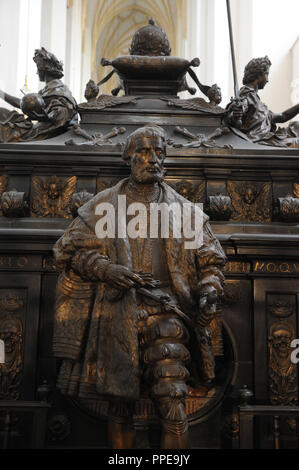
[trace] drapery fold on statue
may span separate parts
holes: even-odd
[[[35,122],[31,120],[26,116],[14,110],[12,111],[0,107],[0,143],[8,143],[24,141],[34,141],[47,139],[58,135],[65,131],[77,114],[77,104],[70,91],[67,86],[63,84],[61,80],[57,79],[53,79],[38,93],[45,102],[45,111],[49,118],[43,122]]]
[[[123,189],[128,181],[124,180],[117,185],[100,193],[92,200],[79,210],[79,216],[70,226],[54,248],[57,264],[62,273],[59,279],[53,345],[54,355],[59,358],[72,360],[72,366],[63,366],[60,378],[64,392],[84,398],[112,398],[126,400],[136,400],[140,398],[140,377],[138,331],[137,305],[135,288],[127,291],[120,298],[117,291],[101,281],[96,281],[94,272],[90,267],[96,254],[104,261],[122,265],[132,270],[133,266],[130,245],[128,238],[98,239],[95,233],[95,226],[100,217],[95,214],[98,204],[108,202],[114,206],[117,218],[118,210],[118,196],[124,193]],[[221,272],[226,260],[225,256],[219,243],[211,232],[207,216],[203,214],[203,246],[198,249],[185,250],[185,238],[177,239],[172,238],[173,221],[170,216],[170,238],[164,240],[171,289],[182,310],[191,317],[197,313],[198,305],[199,286],[205,273],[220,293],[223,276]],[[169,204],[178,203],[182,206],[189,202],[165,184],[161,184],[163,195],[162,202]],[[65,283],[69,286],[69,290],[65,288]]]

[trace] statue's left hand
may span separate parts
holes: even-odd
[[[218,297],[217,292],[215,288],[210,286],[206,292],[202,292],[200,298],[199,306],[200,310],[197,322],[201,328],[205,328],[209,326],[211,322],[215,317]]]
[[[106,282],[114,287],[118,289],[125,290],[130,289],[136,286],[140,287],[145,285],[145,283],[141,277],[134,273],[124,266],[115,264],[110,264],[105,273],[104,283]]]

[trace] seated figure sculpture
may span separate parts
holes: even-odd
[[[212,232],[206,215],[197,207],[178,194],[164,182],[164,163],[166,152],[166,139],[163,129],[155,125],[148,125],[135,131],[128,137],[123,156],[125,163],[131,167],[131,176],[115,186],[100,193],[78,211],[79,217],[74,221],[54,247],[57,265],[61,274],[58,282],[53,347],[54,355],[62,360],[57,384],[62,394],[85,400],[105,400],[109,402],[108,430],[111,448],[132,448],[134,437],[132,420],[134,405],[144,394],[152,398],[162,423],[162,448],[171,449],[188,448],[188,423],[184,399],[195,388],[188,388],[191,374],[198,375],[192,384],[212,382],[215,377],[215,364],[209,326],[215,316],[217,299],[222,295],[224,278],[222,272],[226,259],[222,249]],[[97,227],[100,217],[98,208],[101,204],[112,205],[119,217],[119,196],[126,196],[125,208],[134,203],[143,206],[148,218],[153,204],[176,204],[182,209],[185,204],[190,204],[193,224],[198,209],[203,220],[202,230],[203,244],[198,248],[186,249],[184,238],[168,237],[130,237],[119,232],[123,222],[115,221],[119,231],[115,239],[98,235]],[[124,218],[127,225],[133,220],[126,212]],[[170,218],[170,235],[174,230],[174,219]],[[191,358],[198,368],[192,367]]]
[[[232,101],[228,108],[228,123],[237,134],[248,139],[253,142],[264,145],[284,147],[299,147],[299,122],[293,122],[286,128],[277,128],[277,124],[286,122],[294,118],[299,112],[299,104],[296,105],[280,114],[276,114],[270,111],[266,105],[261,100],[258,94],[258,90],[262,90],[268,82],[270,68],[272,64],[267,56],[251,60],[246,66],[243,81],[244,87],[241,88],[239,96]]]
[[[48,52],[43,48],[35,51],[34,60],[37,66],[39,78],[42,82],[46,82],[46,86],[37,94],[30,93],[26,95],[21,99],[11,96],[0,90],[0,97],[13,106],[22,110],[24,114],[3,108],[0,108],[0,143],[20,142],[29,141],[42,140],[54,137],[66,131],[68,127],[76,117],[77,113],[77,106],[76,102],[67,86],[60,80],[63,76],[63,66],[53,54]]]

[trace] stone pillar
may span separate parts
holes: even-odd
[[[24,93],[33,92],[37,92],[40,85],[37,73],[36,64],[33,62],[34,50],[40,48],[41,26],[41,22],[42,0],[21,0],[21,10],[19,30],[20,35],[19,37],[18,60],[18,74],[17,78],[18,82],[18,89],[22,89]]]
[[[61,60],[65,65],[66,59],[66,49],[67,27],[67,0],[42,0],[42,8],[41,31],[41,45],[51,52],[55,54],[59,60]]]
[[[75,0],[70,2],[67,11],[67,26],[66,49],[67,59],[65,69],[65,82],[70,88],[74,96],[78,102],[81,102],[84,94],[84,86],[81,88],[81,75],[82,53],[82,4],[81,0]]]
[[[1,65],[0,88],[10,94],[19,96],[20,92],[17,87],[16,78],[18,75],[18,70],[19,66],[17,58],[18,58],[19,42],[21,35],[19,28],[21,17],[21,0],[11,0],[9,1],[4,1],[0,2],[0,61]],[[4,102],[0,99],[0,106],[4,106]],[[7,59],[11,57],[11,61]]]
[[[298,104],[299,102],[299,36],[298,38],[294,45],[292,49],[292,87],[291,100],[293,105]]]
[[[190,59],[197,56],[201,59],[201,64],[197,72],[201,82],[206,85],[213,85],[216,81],[222,89],[223,93],[223,103],[227,102],[230,97],[231,89],[230,74],[232,76],[229,43],[228,26],[226,4],[225,0],[188,0],[188,20],[187,39],[186,56]],[[202,95],[199,91],[196,95]]]

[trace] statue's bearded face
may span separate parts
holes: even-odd
[[[141,136],[136,137],[133,154],[131,160],[131,165],[132,177],[137,183],[148,184],[163,181],[164,177],[165,144],[160,136]]]

